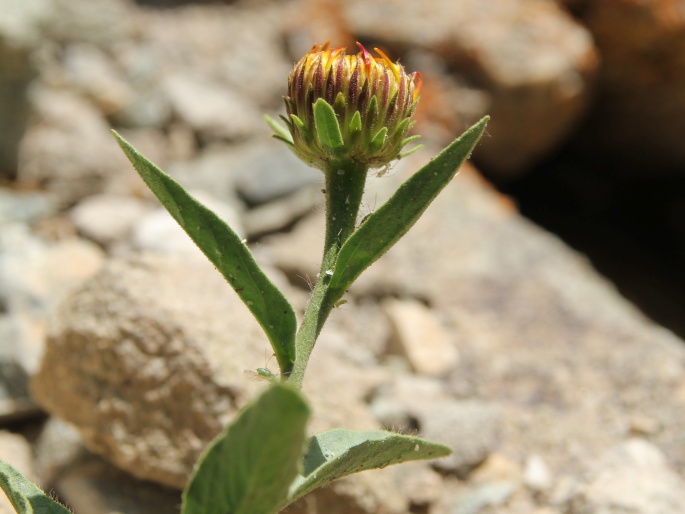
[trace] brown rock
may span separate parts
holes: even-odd
[[[612,162],[620,162],[622,172],[647,173],[652,176],[655,169],[673,170],[680,173],[685,166],[685,148],[682,142],[682,135],[685,131],[685,12],[681,2],[674,0],[619,0],[610,2],[588,2],[580,11],[584,22],[592,33],[602,57],[602,65],[599,84],[600,96],[585,137],[594,152],[602,148]]]
[[[182,487],[200,451],[236,412],[265,385],[245,379],[244,371],[264,366],[268,345],[260,327],[217,272],[200,255],[187,254],[146,256],[110,262],[102,272],[62,303],[54,319],[43,364],[32,384],[35,398],[47,409],[78,427],[87,447],[135,476],[175,487]],[[379,427],[366,408],[364,400],[386,375],[372,369],[373,355],[349,349],[357,344],[364,347],[367,338],[379,333],[362,325],[341,329],[345,324],[335,319],[324,332],[313,356],[304,389],[316,415],[308,427],[313,432],[338,427],[373,429]],[[304,302],[276,274],[276,278],[298,307]],[[358,321],[366,318],[352,314]]]
[[[491,104],[483,104],[484,111],[469,119],[444,119],[444,112],[453,104],[472,100],[473,95],[451,96],[430,86],[431,78],[425,81],[424,100],[419,108],[445,123],[452,136],[484,114],[492,115],[487,135],[476,149],[475,158],[488,170],[504,178],[516,176],[563,141],[582,115],[589,102],[598,61],[591,35],[555,3],[547,0],[525,0],[513,2],[506,0],[461,0],[457,2],[434,0],[419,3],[396,0],[386,0],[371,3],[356,0],[344,3],[343,14],[351,33],[364,39],[375,41],[400,51],[408,49],[425,49],[441,56],[466,84],[486,92]],[[455,90],[467,93],[467,89],[462,87]]]

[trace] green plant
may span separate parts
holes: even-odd
[[[356,472],[411,460],[433,458],[450,454],[450,448],[438,443],[385,431],[331,430],[306,439],[305,430],[310,410],[300,391],[310,356],[327,317],[355,279],[409,230],[440,191],[448,184],[481,137],[488,119],[482,119],[406,181],[384,205],[356,225],[368,169],[378,168],[417,149],[403,149],[418,136],[408,136],[422,81],[417,73],[410,75],[379,51],[380,59],[373,58],[361,45],[358,55],[346,55],[344,49],[329,50],[327,45],[315,47],[296,64],[289,78],[289,96],[285,98],[288,117],[282,117],[288,129],[267,118],[276,135],[307,163],[322,170],[325,178],[326,232],[321,270],[299,328],[292,306],[256,263],[246,245],[217,215],[194,199],[178,184],[114,132],[120,146],[144,181],[237,293],[264,329],[280,367],[280,379],[270,376],[270,387],[245,409],[206,447],[183,494],[182,514],[270,514],[279,511],[303,495],[332,480]],[[4,463],[0,468],[0,482],[18,513],[67,512]]]

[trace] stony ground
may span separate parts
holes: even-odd
[[[235,2],[229,5],[142,6],[123,0],[0,0],[0,47],[0,347],[0,455],[66,502],[78,514],[178,513],[181,489],[202,446],[265,384],[247,380],[243,370],[274,365],[260,329],[243,305],[136,177],[108,132],[112,126],[232,224],[301,314],[316,275],[323,237],[321,173],[306,168],[270,136],[261,113],[278,114],[290,65],[315,42],[353,43],[355,39],[381,47],[424,75],[425,86],[417,116],[427,149],[397,163],[384,177],[370,176],[361,215],[376,210],[404,179],[483,113],[493,115],[487,136],[473,158],[499,178],[521,176],[570,136],[598,94],[615,90],[614,100],[588,113],[598,118],[598,149],[626,148],[626,158],[637,163],[658,155],[663,169],[683,163],[682,145],[659,131],[677,132],[685,116],[682,64],[685,35],[683,9],[671,1],[559,2],[540,0],[330,2],[321,0]],[[318,491],[288,510],[293,513],[566,514],[675,514],[685,512],[685,347],[680,339],[640,314],[580,255],[521,216],[509,199],[495,192],[473,165],[467,165],[403,240],[360,278],[323,332],[303,388],[316,413],[309,429],[386,427],[446,442],[455,455],[438,461],[397,466],[344,479]],[[646,58],[665,48],[673,49],[658,61]],[[659,90],[655,108],[646,90]],[[659,140],[658,149],[635,142]],[[624,131],[626,112],[634,123]]]

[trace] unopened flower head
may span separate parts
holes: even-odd
[[[289,129],[295,153],[308,164],[326,170],[332,160],[350,160],[366,168],[378,168],[401,156],[403,147],[418,136],[408,138],[407,134],[414,123],[410,120],[419,99],[421,79],[420,73],[407,74],[402,66],[393,62],[377,48],[378,57],[372,56],[361,44],[357,43],[360,50],[356,55],[347,55],[344,48],[329,49],[327,44],[315,47],[296,63],[288,79],[288,96],[284,97],[288,117],[284,119]],[[319,99],[325,101],[329,106],[320,105]]]

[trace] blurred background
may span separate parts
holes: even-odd
[[[444,144],[485,113],[492,115],[489,133],[473,157],[480,172],[513,199],[523,214],[582,252],[634,302],[653,318],[681,334],[685,333],[685,275],[681,270],[685,249],[684,201],[685,135],[685,5],[677,0],[606,1],[602,2],[535,0],[481,2],[476,0],[412,2],[398,0],[377,2],[309,0],[276,2],[256,1],[210,3],[173,1],[3,0],[0,22],[0,175],[4,188],[49,192],[64,213],[89,196],[107,192],[136,193],[129,171],[106,131],[116,127],[163,167],[191,170],[199,157],[212,148],[244,150],[265,132],[260,113],[281,113],[280,99],[290,65],[314,44],[328,40],[352,49],[355,41],[381,48],[411,71],[420,70],[425,78],[416,131],[427,141]],[[248,208],[265,201],[239,189],[241,199]]]
[[[408,295],[440,313],[465,356],[447,381],[454,396],[520,399],[525,408],[549,401],[566,413],[576,412],[575,395],[599,388],[594,377],[576,388],[576,363],[554,376],[568,388],[557,396],[534,380],[548,371],[535,368],[538,349],[558,339],[565,352],[606,321],[600,340],[610,345],[672,337],[632,312],[623,323],[614,319],[622,300],[585,294],[585,281],[602,284],[601,279],[565,273],[557,254],[574,255],[549,243],[550,253],[526,254],[541,236],[501,232],[494,220],[512,216],[515,224],[541,226],[581,254],[631,302],[655,322],[683,338],[685,328],[685,0],[245,0],[206,2],[175,0],[0,0],[0,340],[0,421],[19,424],[32,443],[39,440],[39,426],[21,424],[39,414],[27,381],[39,368],[48,329],[46,321],[61,298],[115,258],[137,252],[184,253],[191,244],[158,206],[108,133],[112,127],[227,220],[292,284],[316,273],[316,264],[301,263],[312,237],[301,230],[313,213],[321,213],[321,173],[306,168],[271,136],[262,116],[284,113],[282,99],[291,65],[314,45],[328,40],[353,52],[355,41],[378,48],[424,78],[414,132],[422,135],[424,160],[487,113],[492,120],[465,173],[459,205],[436,207],[445,220],[456,213],[447,234],[424,229],[436,251],[406,260],[355,293],[357,302],[374,301],[370,313],[384,297]],[[645,419],[616,414],[631,427],[620,433],[639,433],[657,439],[681,472],[685,465],[685,438],[667,407]],[[587,342],[588,367],[615,366],[606,399],[625,389],[653,349],[635,351],[629,366],[592,353],[602,345]],[[508,349],[519,334],[531,344],[528,365],[485,357],[494,348]],[[89,447],[137,475],[175,487],[181,474],[134,471],[139,464],[114,459],[90,440]],[[650,399],[671,397],[671,389],[654,387],[657,393],[622,399],[622,410],[658,404]],[[457,300],[439,288],[441,278],[464,265],[462,282],[452,284]],[[420,285],[395,275],[397,268],[436,274]],[[382,309],[396,333],[405,311],[387,305]],[[562,499],[540,513],[581,512]],[[511,331],[467,346],[491,326]],[[499,377],[489,386],[477,386],[476,369]],[[279,253],[278,235],[293,237],[291,254]],[[473,221],[449,248],[438,244],[459,232],[463,220]],[[559,329],[533,331],[537,314]],[[552,464],[581,458],[570,448],[567,455],[547,457]],[[596,441],[607,443],[598,407]],[[575,306],[592,309],[598,301],[597,318],[576,313]],[[381,203],[373,196],[363,206],[366,215]],[[461,481],[480,460],[456,471]],[[373,348],[373,359],[384,362],[384,350]],[[653,363],[654,373],[667,378],[669,372]],[[401,161],[389,179],[405,173]],[[417,493],[416,505],[433,505]],[[532,303],[525,305],[529,275]],[[584,447],[590,458],[601,445]],[[534,274],[549,264],[549,277]],[[467,324],[481,314],[489,322]],[[663,363],[681,360],[665,352]],[[260,347],[253,366],[263,366]],[[541,501],[534,482],[529,495]],[[685,402],[685,384],[676,397]],[[477,411],[487,425],[490,414]]]

